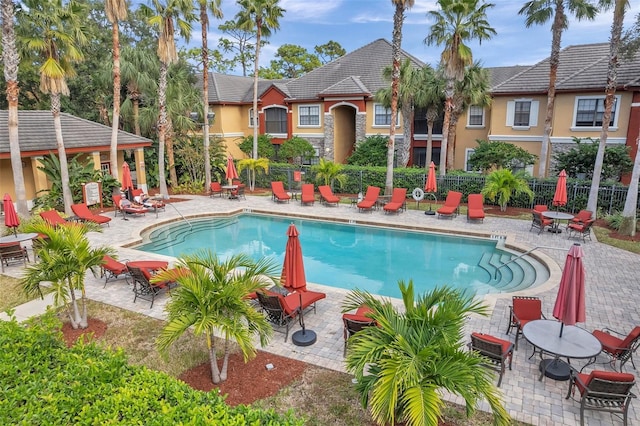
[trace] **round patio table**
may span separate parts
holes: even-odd
[[[574,218],[574,215],[568,213],[553,211],[545,211],[541,213],[543,217],[554,219],[553,227],[552,225],[548,230],[549,232],[556,233],[560,233],[563,231],[559,227],[559,220],[570,220]]]
[[[39,235],[36,233],[19,233],[15,235],[11,234],[3,237],[0,237],[0,244],[4,244],[16,242],[21,242],[31,240],[37,237]]]
[[[570,365],[559,358],[576,359],[589,359],[588,365],[595,362],[595,357],[602,351],[602,345],[591,333],[586,330],[576,326],[565,325],[563,328],[562,337],[560,337],[561,322],[554,320],[535,320],[527,323],[522,330],[523,335],[527,341],[544,352],[554,355],[554,359],[542,359],[540,366],[541,373],[539,379],[540,381],[544,375],[555,380],[568,380],[570,376]]]

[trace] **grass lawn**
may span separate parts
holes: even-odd
[[[0,274],[0,287],[2,290],[2,296],[0,299],[0,312],[4,312],[9,309],[13,308],[34,299],[36,296],[28,296],[23,292],[18,279]],[[44,294],[48,293],[48,289],[43,286],[42,290]]]

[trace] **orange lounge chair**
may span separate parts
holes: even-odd
[[[315,201],[314,186],[313,184],[303,184],[301,187],[301,203],[302,205],[309,204],[313,205]]]
[[[456,216],[458,214],[458,210],[462,197],[462,193],[455,191],[449,191],[446,198],[445,203],[441,208],[436,211],[438,214],[438,218],[443,216],[450,217]]]
[[[148,209],[144,207],[140,206],[131,205],[126,207],[121,207],[122,195],[113,195],[112,198],[115,208],[115,212],[114,216],[117,216],[118,212],[122,213],[123,219],[126,219],[126,214],[139,215],[143,215],[147,213]]]
[[[283,181],[272,181],[271,184],[273,200],[279,202],[289,202],[291,196],[284,190]]]
[[[285,327],[285,343],[287,339],[290,325],[300,312],[312,307],[316,313],[316,302],[327,297],[324,293],[309,291],[303,291],[291,293],[285,296],[278,293],[267,291],[257,291],[258,300],[269,321],[277,327]]]
[[[372,186],[368,186],[365,196],[363,200],[357,204],[357,208],[361,211],[372,211],[376,204],[380,191],[379,187]]]
[[[92,213],[84,203],[80,203],[78,204],[73,204],[71,207],[74,213],[79,219],[83,221],[87,221],[99,224],[107,223],[111,221],[110,217]]]
[[[384,205],[383,209],[384,209],[385,213],[395,212],[399,212],[400,210],[405,208],[406,201],[406,197],[407,189],[405,188],[394,188],[390,202]]]
[[[320,194],[320,201],[326,205],[333,205],[338,206],[341,198],[333,194],[331,187],[327,185],[323,185],[318,187]]]
[[[61,225],[66,225],[68,222],[61,216],[57,210],[51,209],[53,210],[44,211],[39,213],[43,220],[53,227]]]
[[[468,199],[467,221],[477,220],[483,221],[485,217],[483,202],[483,198],[482,194],[469,194]]]
[[[120,262],[113,258],[107,255],[103,256],[103,263],[101,266],[102,274],[105,278],[105,284],[103,288],[105,288],[107,283],[110,279],[117,279],[119,275],[124,275],[125,280],[128,282],[129,271],[125,263]]]

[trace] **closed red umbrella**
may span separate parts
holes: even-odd
[[[437,183],[436,178],[435,165],[432,161],[429,167],[429,170],[425,187],[425,192],[429,193],[433,193],[437,192]]]
[[[231,156],[228,157],[226,172],[226,178],[229,182],[229,184],[231,184],[233,179],[238,179],[239,177],[235,165]]]
[[[574,325],[578,322],[585,322],[586,318],[585,311],[585,272],[583,262],[584,253],[580,244],[576,243],[571,248],[568,253],[559,287],[558,293],[553,311],[553,316],[557,319],[562,322],[560,333],[560,337],[562,337],[562,330],[564,325]]]
[[[299,290],[306,291],[306,282],[301,245],[298,237],[299,233],[293,222],[289,227],[287,231],[288,240],[286,245],[285,254],[281,278],[281,284],[290,291]]]
[[[566,179],[567,175],[564,169],[559,173],[559,178],[557,182],[556,189],[553,200],[553,206],[565,206],[567,203],[567,196]]]
[[[5,226],[10,227],[8,228],[13,228],[14,235],[18,234],[17,233],[17,227],[19,226],[20,222],[14,206],[10,196],[7,192],[3,199],[5,214]]]
[[[122,188],[127,191],[128,199],[131,195],[131,191],[133,190],[133,184],[131,176],[130,168],[126,162],[124,162],[122,168]]]

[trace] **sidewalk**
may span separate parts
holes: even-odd
[[[14,315],[18,322],[22,322],[31,317],[43,315],[49,306],[53,308],[54,304],[53,293],[47,293],[43,299],[38,298],[13,308],[15,309]],[[0,320],[8,321],[11,318],[4,312],[0,312]]]

